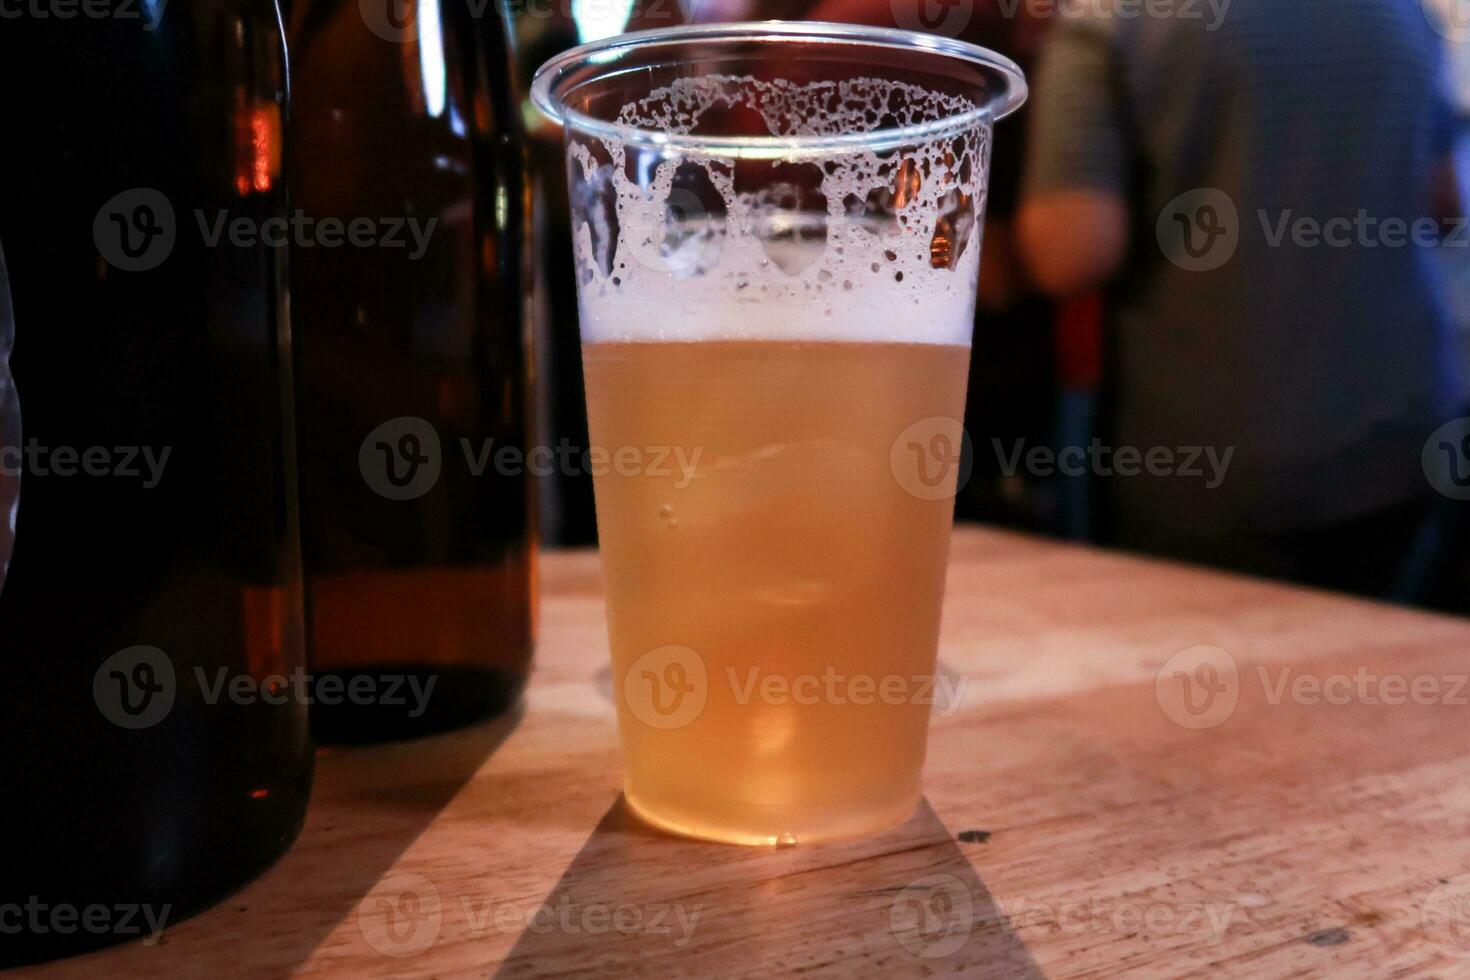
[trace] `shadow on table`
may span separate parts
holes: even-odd
[[[187,963],[228,963],[232,976],[286,976],[309,957],[344,921],[360,922],[358,910],[386,873],[517,727],[525,709],[520,705],[500,718],[466,729],[425,739],[366,747],[330,747],[319,751],[312,801],[302,833],[291,850],[253,883],[192,919],[169,925],[156,947],[137,943],[102,951],[87,958],[57,961],[37,975],[77,976],[94,957],[108,958],[95,964],[109,975],[189,974]],[[416,774],[412,781],[383,779],[384,771],[402,771],[410,760]]]
[[[1038,978],[1043,975],[943,823],[925,801],[907,824],[862,841],[780,849],[746,848],[679,838],[647,826],[619,798],[562,876],[501,966],[499,979],[564,974],[651,976],[771,975],[801,972],[858,976],[941,976],[965,973],[996,978]]]

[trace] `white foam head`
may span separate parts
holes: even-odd
[[[818,159],[732,160],[713,157],[659,156],[611,141],[574,138],[568,145],[583,340],[590,343],[621,341],[791,340],[969,344],[972,331],[990,134],[988,124],[883,155],[860,147]],[[713,76],[679,81],[623,108],[620,123],[688,134],[708,110],[739,107],[758,111],[773,135],[840,135],[953,115],[973,106],[964,99],[897,82],[865,78],[807,84]]]

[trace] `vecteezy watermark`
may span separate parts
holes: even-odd
[[[439,220],[436,216],[422,222],[417,216],[372,218],[361,216],[348,219],[336,217],[314,218],[297,208],[290,217],[278,216],[259,220],[251,217],[235,216],[224,210],[217,210],[212,216],[197,208],[194,213],[202,239],[207,247],[214,248],[224,241],[237,248],[247,249],[262,245],[271,248],[320,248],[331,249],[347,246],[362,249],[408,249],[408,260],[417,261],[426,253]]]
[[[1452,956],[1460,958],[1470,958],[1470,875],[1462,875],[1453,879],[1443,880],[1430,893],[1421,909],[1421,927],[1427,938],[1438,948]]]
[[[38,20],[55,20],[66,21],[78,19],[132,21],[139,21],[144,31],[152,32],[157,29],[171,0],[0,0],[0,21],[27,18]]]
[[[1240,906],[1235,902],[1186,902],[1106,898],[1053,902],[1022,895],[994,899],[995,910],[1024,941],[1026,932],[1036,930],[1073,936],[1117,934],[1157,937],[1198,936],[1202,942],[1217,945],[1223,941]],[[901,890],[890,906],[890,929],[903,948],[922,958],[943,958],[960,950],[970,938],[977,919],[974,897],[966,884],[955,874],[937,873],[920,878]]]
[[[1351,673],[1334,673],[1323,676],[1299,672],[1288,666],[1273,671],[1262,665],[1256,670],[1268,705],[1277,706],[1288,700],[1295,704],[1310,706],[1322,704],[1341,706],[1354,704],[1398,706],[1408,704],[1421,705],[1470,706],[1470,674],[1419,674],[1379,673],[1361,666]]]
[[[144,946],[155,946],[161,938],[172,909],[171,903],[156,907],[146,903],[94,903],[80,906],[66,903],[48,903],[31,894],[24,904],[16,902],[0,904],[0,935],[72,935],[80,933],[121,937],[140,937]]]
[[[469,475],[478,479],[489,473],[507,477],[564,475],[637,476],[672,480],[672,489],[683,490],[694,481],[704,448],[661,445],[577,448],[565,437],[556,447],[538,445],[527,448],[512,444],[497,445],[493,437],[478,441],[462,437],[457,444]],[[415,500],[432,490],[442,475],[445,458],[439,433],[429,421],[415,416],[404,416],[387,421],[369,432],[359,448],[359,466],[366,484],[377,494],[391,500]]]
[[[297,208],[289,217],[282,215],[261,219],[220,210],[211,213],[195,208],[193,215],[202,244],[211,249],[227,245],[238,249],[295,247],[301,249],[350,247],[364,249],[406,250],[409,261],[418,261],[426,253],[439,220],[436,216],[423,221],[415,216],[315,218]],[[171,201],[159,190],[140,186],[117,194],[100,207],[93,224],[94,241],[99,253],[111,266],[122,271],[141,272],[158,268],[170,257],[178,241],[180,227]]]
[[[575,21],[582,30],[584,40],[593,40],[595,34],[611,35],[625,29],[633,9],[631,0],[453,0],[471,20],[504,16],[514,19],[548,20],[554,18]],[[359,12],[367,28],[379,38],[392,43],[407,43],[415,40],[428,44],[440,43],[439,7],[448,0],[358,0]],[[700,0],[651,0],[638,8],[640,23],[647,25],[688,23]]]
[[[831,664],[819,672],[777,673],[755,665],[741,668],[729,665],[711,675],[702,657],[689,647],[669,644],[645,653],[624,672],[621,683],[623,701],[638,720],[655,729],[670,730],[686,727],[700,717],[713,693],[733,705],[745,706],[754,703],[773,706],[834,706],[911,705],[929,707],[946,718],[961,708],[969,679],[962,675],[892,673],[883,675],[843,672]],[[712,692],[712,685],[723,684]]]
[[[1204,21],[1204,31],[1213,32],[1220,28],[1234,0],[996,0],[993,11],[1009,21],[1024,16],[1032,20],[1136,20],[1145,18],[1163,20]],[[889,0],[895,25],[906,29],[957,37],[969,27],[974,15],[974,0]]]
[[[359,449],[359,468],[369,488],[388,500],[408,500],[420,498],[436,485],[442,469],[442,449],[438,433],[434,426],[422,418],[406,416],[383,422],[366,436]]]
[[[890,0],[890,9],[895,26],[908,30],[936,34],[952,38],[957,37],[969,27],[974,16],[974,0]]]
[[[1237,209],[1232,199],[1222,191],[1214,188],[1198,188],[1177,196],[1163,208],[1156,223],[1156,237],[1163,253],[1170,262],[1187,271],[1209,271],[1221,267],[1234,255],[1240,241],[1240,224]]]
[[[1470,416],[1450,421],[1435,431],[1425,443],[1421,460],[1426,477],[1435,490],[1446,497],[1457,500],[1470,500]]]
[[[906,674],[846,674],[829,665],[820,673],[778,674],[753,666],[741,671],[731,666],[724,668],[725,680],[736,704],[745,705],[755,701],[769,705],[846,705],[865,706],[880,704],[891,706],[916,705],[934,708],[942,717],[949,717],[962,705],[969,678],[962,675]]]
[[[198,691],[196,702],[206,706],[263,704],[275,706],[289,704],[335,706],[345,704],[405,709],[409,718],[420,718],[427,709],[438,678],[391,673],[361,674],[348,678],[331,674],[317,678],[300,667],[259,678],[249,674],[234,673],[222,666],[210,671],[196,665],[189,675]],[[100,665],[93,679],[93,698],[103,716],[121,728],[132,730],[148,729],[166,720],[182,692],[172,658],[157,647],[139,645],[115,653]]]
[[[1470,219],[1460,218],[1445,220],[1421,217],[1412,220],[1395,216],[1379,218],[1360,208],[1351,216],[1339,215],[1322,218],[1296,214],[1293,209],[1284,209],[1274,214],[1259,208],[1256,214],[1265,243],[1272,248],[1279,248],[1288,242],[1298,248],[1430,248],[1438,247],[1462,249],[1470,248]]]
[[[161,650],[155,647],[140,645],[121,650],[105,660],[95,673],[93,683],[94,700],[104,717],[120,728],[138,730],[149,728],[164,720],[172,710],[177,693],[177,683],[172,660]]]
[[[1155,20],[1205,21],[1204,30],[1212,32],[1220,28],[1234,0],[996,0],[1000,14],[1009,19],[1014,18],[1023,9],[1032,19],[1054,19],[1137,20],[1145,18]]]
[[[996,906],[1023,940],[1028,929],[1057,930],[1067,935],[1107,934],[1144,935],[1152,937],[1197,936],[1206,944],[1217,945],[1222,942],[1239,907],[1236,902],[1169,902],[1154,900],[1097,899],[1056,903],[1034,900],[1024,895],[1011,899],[997,899]]]
[[[576,21],[580,27],[587,25],[603,28],[608,34],[621,32],[627,25],[635,5],[629,0],[498,0],[499,10],[513,21],[563,19]],[[638,24],[646,26],[687,24],[703,0],[649,0],[637,6]],[[495,10],[495,6],[485,0],[464,0],[472,16],[481,16],[486,9]],[[583,41],[597,40],[588,30],[579,30]]]
[[[1166,717],[1182,727],[1195,730],[1214,728],[1222,724],[1233,714],[1240,696],[1240,680],[1238,666],[1233,656],[1221,647],[1210,645],[1200,645],[1175,653],[1161,668],[1156,677],[1156,699]]]
[[[463,895],[455,902],[446,902],[439,889],[424,875],[401,873],[385,878],[364,898],[357,911],[358,928],[370,946],[383,955],[398,958],[413,957],[431,948],[441,935],[446,918],[457,911],[468,935],[477,939],[496,933],[508,935],[560,933],[566,935],[638,935],[660,938],[678,949],[689,945],[705,906],[681,903],[577,902],[564,892],[553,902],[528,904],[499,900],[490,895]]]
[[[968,433],[959,419],[941,416],[935,416],[915,422],[897,435],[890,447],[890,470],[901,488],[918,499],[932,501],[952,499],[967,483],[973,469],[973,449]]]
[[[694,650],[682,645],[666,645],[647,652],[635,661],[624,674],[622,681],[622,696],[629,709],[638,720],[655,729],[670,730],[681,728],[693,722],[702,714],[709,695],[708,675],[704,661]]]
[[[1013,476],[1024,467],[1026,473],[1035,477],[1049,477],[1057,474],[1074,477],[1090,474],[1101,477],[1134,477],[1146,473],[1151,476],[1202,479],[1207,489],[1216,489],[1223,483],[1235,452],[1235,446],[1225,447],[1223,452],[1212,446],[1151,447],[1147,449],[1129,446],[1110,447],[1095,437],[1088,446],[1068,446],[1058,450],[1045,446],[1033,446],[1028,450],[1024,439],[1015,440],[1008,452],[999,438],[992,438],[992,443],[1001,471],[1007,476]]]
[[[164,262],[172,252],[177,238],[177,222],[172,204],[165,195],[153,188],[141,187],[121,192],[103,204],[95,217],[93,228],[94,241],[101,256],[114,268],[129,272],[147,271],[156,268]]]
[[[508,902],[497,902],[488,896],[478,900],[462,897],[459,904],[471,936],[487,935],[492,929],[499,932],[516,935],[526,932],[540,935],[554,932],[570,935],[605,935],[611,933],[665,937],[670,945],[680,949],[688,945],[704,909],[702,904],[687,906],[683,902],[663,903],[586,903],[573,901],[570,895],[562,893],[554,903],[541,903],[529,906]]]
[[[961,949],[970,938],[975,920],[974,899],[970,890],[960,878],[948,873],[934,873],[915,880],[900,891],[890,905],[890,931],[901,946],[913,955],[926,959],[946,958]]]
[[[442,900],[439,891],[427,877],[415,874],[396,874],[381,880],[364,898],[358,908],[357,919],[359,931],[374,950],[386,956],[404,958],[420,954],[428,949],[437,941],[443,922]]]
[[[155,489],[161,482],[172,451],[171,447],[123,446],[114,447],[94,446],[81,448],[69,446],[48,447],[32,437],[24,446],[0,445],[0,475],[8,477],[72,477],[79,476],[139,480],[144,489]]]
[[[1361,208],[1352,214],[1304,215],[1292,209],[1255,210],[1256,227],[1243,224],[1234,200],[1221,189],[1206,187],[1190,190],[1174,198],[1161,210],[1155,227],[1160,250],[1171,263],[1187,271],[1204,272],[1219,269],[1233,257],[1246,234],[1268,248],[1329,249],[1470,248],[1470,219],[1462,217],[1444,220],[1428,217],[1379,216]]]
[[[1291,666],[1270,667],[1259,664],[1254,671],[1267,707],[1278,707],[1287,703],[1302,706],[1433,706],[1470,707],[1470,673],[1413,673],[1379,672],[1362,665],[1351,671],[1313,673]],[[1156,679],[1156,697],[1166,717],[1185,728],[1206,729],[1221,726],[1236,710],[1242,691],[1241,674],[1235,659],[1221,647],[1199,646],[1178,653],[1163,666]]]

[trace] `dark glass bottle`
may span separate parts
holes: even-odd
[[[15,533],[0,535],[0,566],[8,565],[0,595],[0,777],[9,843],[0,876],[0,907],[19,906],[0,935],[0,965],[36,960],[149,934],[215,901],[270,865],[294,840],[304,815],[313,764],[304,699],[289,692],[305,664],[295,491],[284,250],[215,231],[222,221],[248,229],[287,214],[280,155],[287,93],[281,21],[271,0],[191,0],[175,4],[84,5],[61,19],[49,5],[29,5],[0,23],[0,89],[8,93],[0,168],[0,232],[14,308],[11,385],[0,370],[0,507]]]
[[[359,242],[293,251],[293,318],[296,325],[310,659],[318,682],[338,685],[312,705],[313,730],[322,741],[361,741],[405,737],[449,728],[503,711],[517,699],[529,667],[532,640],[533,523],[525,463],[528,371],[524,290],[524,173],[508,47],[498,5],[454,0],[296,0],[289,31],[293,73],[292,188],[305,227],[360,226]]]

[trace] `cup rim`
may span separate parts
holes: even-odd
[[[643,148],[699,156],[774,159],[820,156],[864,150],[885,151],[950,136],[1009,115],[1026,100],[1028,88],[1023,73],[1013,61],[989,49],[947,37],[897,29],[833,23],[770,20],[758,22],[693,25],[625,33],[572,48],[548,60],[535,72],[530,92],[532,103],[548,118],[579,133]],[[614,66],[626,54],[651,47],[684,45],[691,42],[730,40],[782,43],[839,44],[934,55],[961,61],[991,73],[1001,85],[998,94],[975,108],[943,118],[865,132],[834,136],[816,135],[714,136],[669,133],[597,118],[567,105],[562,88],[571,73],[587,65]]]

